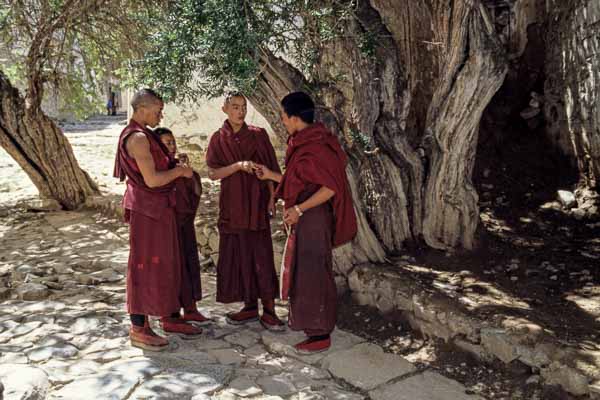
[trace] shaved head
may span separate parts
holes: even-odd
[[[131,105],[134,111],[138,110],[141,107],[152,105],[159,103],[163,103],[162,98],[156,92],[151,89],[142,89],[135,93],[131,101]]]
[[[232,99],[235,98],[240,98],[244,100],[244,102],[246,102],[246,98],[245,97],[241,92],[237,91],[234,91],[230,92],[226,95],[224,104],[226,105],[231,102]]]

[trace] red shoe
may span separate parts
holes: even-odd
[[[252,309],[242,309],[241,311],[234,313],[227,313],[226,318],[227,322],[234,325],[239,325],[258,320],[258,308],[254,308]]]
[[[177,334],[180,334],[183,339],[194,339],[198,337],[202,334],[202,329],[194,326],[187,323],[183,320],[179,318],[167,317],[161,317],[161,323],[162,329],[166,332]]]
[[[285,331],[285,324],[275,315],[268,312],[263,311],[263,313],[260,318],[260,322],[262,326],[266,329],[270,331],[277,332],[281,332]]]
[[[169,343],[168,340],[160,336],[153,332],[151,328],[147,324],[143,327],[141,327],[132,325],[129,332],[130,340],[132,346],[140,348],[151,351],[162,351],[166,349]]]
[[[308,339],[295,345],[295,349],[298,354],[312,354],[321,352],[325,351],[329,349],[331,345],[331,338],[327,337],[326,339],[316,340],[309,337]]]
[[[190,311],[188,311],[184,310],[184,313],[182,319],[187,322],[191,322],[195,324],[196,325],[205,325],[211,322],[212,322],[212,320],[206,317],[196,310]]]

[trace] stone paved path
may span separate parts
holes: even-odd
[[[227,325],[224,314],[238,309],[241,305],[224,306],[215,303],[215,276],[207,273],[202,274],[205,298],[198,306],[215,320],[198,340],[187,341],[175,336],[170,337],[170,351],[159,353],[147,352],[131,347],[128,340],[129,321],[125,311],[125,270],[128,254],[127,227],[93,212],[26,212],[19,201],[35,196],[35,189],[17,165],[0,149],[0,348],[0,394],[4,386],[4,399],[170,399],[359,400],[477,400],[481,397],[466,395],[464,386],[432,372],[417,372],[414,366],[399,356],[383,353],[381,348],[349,333],[338,330],[333,333],[333,347],[327,352],[309,356],[297,356],[291,347],[304,336],[290,331],[282,334],[266,333],[257,322],[242,327]],[[81,166],[89,172],[107,194],[122,193],[124,187],[111,178],[114,145],[120,129],[119,119],[98,118],[82,125],[69,127],[67,133]],[[276,312],[285,317],[286,309],[280,305]]]
[[[463,386],[432,372],[417,372],[414,366],[399,356],[383,353],[381,348],[349,333],[338,330],[334,332],[332,350],[309,356],[296,355],[292,347],[303,335],[289,331],[280,335],[266,332],[257,322],[241,327],[228,325],[223,317],[226,312],[237,309],[238,304],[227,307],[214,303],[215,276],[203,273],[203,284],[206,298],[198,305],[215,320],[199,340],[183,340],[176,336],[170,337],[170,351],[159,353],[146,352],[130,346],[127,335],[128,319],[124,309],[125,290],[124,278],[127,255],[127,228],[94,212],[64,212],[32,213],[14,207],[1,210],[0,223],[0,296],[6,299],[0,305],[0,380],[4,386],[4,399],[243,399],[422,400],[473,400],[481,398],[467,395]],[[278,307],[278,312],[285,316],[285,307]]]

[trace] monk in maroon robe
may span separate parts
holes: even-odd
[[[120,135],[114,173],[121,180],[127,179],[127,188],[123,198],[124,216],[130,227],[130,251],[127,278],[127,309],[131,316],[130,338],[133,345],[151,350],[161,350],[167,347],[168,341],[154,333],[149,325],[148,315],[160,316],[163,330],[184,335],[197,336],[202,330],[190,325],[181,319],[173,317],[174,312],[178,312],[181,306],[181,258],[175,208],[175,180],[181,177],[188,179],[192,177],[192,169],[184,166],[171,167],[167,150],[155,134],[146,126],[155,127],[162,117],[163,102],[156,93],[147,88],[135,93],[131,104],[134,110],[132,119]]]
[[[202,189],[200,176],[194,171],[192,179],[182,178],[176,178],[175,183],[176,205],[176,213],[180,246],[182,257],[181,299],[183,306],[183,319],[200,325],[210,322],[210,319],[201,314],[197,308],[196,302],[202,300],[202,295],[200,271],[200,263],[194,222],[199,205]],[[189,159],[187,154],[181,153],[177,156],[177,146],[175,138],[171,130],[163,127],[154,129],[154,133],[158,135],[167,149],[173,167],[177,165],[189,166]]]
[[[241,311],[227,315],[228,322],[232,324],[240,324],[259,319],[258,299],[262,299],[263,311],[259,321],[267,329],[278,331],[285,329],[285,325],[275,314],[274,299],[278,297],[278,282],[275,269],[269,216],[275,212],[274,187],[273,182],[263,182],[256,177],[253,170],[254,163],[264,164],[274,171],[279,171],[275,153],[265,130],[248,125],[244,122],[247,110],[245,97],[237,92],[227,96],[222,110],[229,116],[221,129],[212,135],[208,148],[206,158],[209,169],[209,177],[214,180],[221,180],[220,207],[218,226],[220,237],[217,271],[217,301],[225,303],[244,302],[244,306]]]
[[[291,284],[289,291],[290,302],[289,325],[293,330],[303,330],[309,338],[294,346],[299,353],[311,353],[327,350],[331,344],[330,334],[335,327],[337,294],[332,267],[332,248],[343,244],[353,239],[357,232],[356,217],[345,170],[347,158],[336,137],[322,123],[314,123],[314,103],[306,93],[297,92],[288,95],[282,101],[282,121],[289,134],[286,156],[286,172],[282,175],[261,165],[255,167],[257,176],[261,179],[267,179],[280,182],[275,195],[285,201],[284,222],[294,230],[295,238]]]

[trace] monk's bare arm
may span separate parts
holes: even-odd
[[[167,171],[157,171],[154,162],[150,149],[150,144],[144,133],[136,132],[131,135],[128,140],[126,145],[126,149],[128,153],[136,162],[147,186],[152,188],[162,186],[167,184],[179,177],[184,176],[191,175],[191,168],[179,166]],[[189,170],[189,175],[187,170]]]
[[[218,180],[226,178],[233,174],[242,170],[241,166],[241,162],[237,162],[228,166],[220,168],[212,169],[214,168],[208,168],[208,175],[211,180]]]
[[[324,203],[330,199],[335,195],[335,192],[323,185],[319,190],[303,203],[291,206],[285,210],[283,218],[284,222],[288,225],[293,225],[297,223],[300,217],[300,213],[303,213],[311,208],[316,207]]]
[[[279,183],[281,182],[282,178],[282,174],[279,173],[271,170],[265,166],[259,164],[255,164],[254,170],[256,175],[258,179],[262,180],[266,180],[273,181]]]
[[[226,178],[235,173],[242,171],[248,173],[254,173],[255,164],[251,161],[239,161],[228,166],[214,169],[209,167],[208,173],[210,180],[218,180]]]
[[[298,205],[298,206],[302,212],[318,206],[326,202],[330,199],[335,195],[334,191],[325,186],[323,186],[308,199],[304,202]]]

